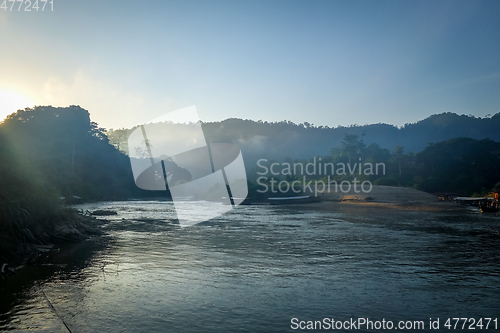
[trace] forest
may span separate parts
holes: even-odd
[[[51,241],[50,234],[56,222],[69,217],[63,204],[76,195],[86,201],[109,200],[122,200],[135,196],[162,195],[166,194],[138,190],[133,180],[128,157],[110,144],[104,130],[90,120],[89,112],[77,106],[62,108],[47,106],[40,106],[18,111],[8,116],[0,125],[0,258],[6,261],[14,253],[21,253],[27,251],[27,244]]]
[[[403,148],[406,153],[417,153],[422,151],[431,143],[436,143],[462,137],[479,140],[490,139],[500,143],[500,113],[482,118],[451,113],[444,113],[431,116],[415,123],[406,124],[400,128],[387,124],[354,125],[346,127],[315,126],[309,123],[297,124],[288,121],[274,122],[258,121],[232,118],[217,122],[205,122],[201,124],[208,142],[232,143],[238,145],[244,153],[244,157],[247,168],[252,169],[258,160],[262,158],[281,161],[287,158],[298,159],[307,159],[317,156],[328,156],[332,147],[339,147],[346,135],[357,135],[365,145],[375,144],[392,152],[396,144]],[[127,152],[127,135],[134,129],[110,129],[106,133],[111,143],[123,152]],[[175,125],[171,125],[173,133]]]
[[[300,163],[305,165],[315,158],[326,163],[342,163],[357,162],[361,159],[365,163],[384,163],[387,167],[385,175],[377,175],[358,177],[362,180],[369,180],[376,185],[387,185],[411,187],[432,193],[443,192],[452,192],[467,195],[482,195],[497,187],[500,180],[499,167],[500,113],[482,118],[451,113],[445,113],[431,116],[414,124],[407,124],[400,128],[386,124],[379,124],[333,128],[313,125],[308,123],[298,124],[286,121],[272,123],[260,121],[237,119],[229,119],[219,122],[201,123],[207,141],[232,143],[240,146],[244,159],[248,179],[253,183],[257,182],[257,162],[261,159],[267,160],[269,165],[278,162]],[[106,132],[111,144],[125,153],[128,151],[127,138],[132,129],[111,129]],[[174,133],[178,130],[175,124],[166,124],[166,128]],[[338,181],[353,179],[346,175],[338,176],[334,179]],[[298,178],[289,175],[284,180],[293,181]],[[318,179],[323,177],[316,172],[317,176],[308,178]],[[255,189],[255,184],[249,184],[251,189]]]
[[[228,142],[238,144],[241,148],[248,175],[250,192],[254,194],[258,159],[284,162],[307,163],[320,156],[323,162],[346,163],[353,161],[384,163],[386,167],[385,175],[361,175],[363,179],[371,180],[373,184],[411,187],[432,193],[439,192],[455,192],[467,195],[482,195],[500,187],[500,145],[499,128],[500,114],[487,118],[441,114],[399,129],[388,125],[376,125],[330,128],[286,122],[270,123],[236,119],[229,119],[221,122],[201,124],[208,142]],[[8,239],[42,239],[53,219],[57,219],[66,200],[76,195],[86,201],[121,200],[136,198],[168,196],[164,191],[142,191],[135,186],[127,151],[126,139],[132,129],[106,130],[91,121],[89,112],[78,106],[63,107],[37,106],[12,113],[0,125],[0,254],[12,249]],[[348,175],[336,175],[338,180],[350,179]],[[294,176],[286,175],[283,179],[291,182]],[[321,178],[325,175],[317,175],[308,178]],[[409,147],[403,146],[410,141]]]
[[[254,181],[258,180],[259,171],[265,170],[262,165],[269,169],[271,165],[275,163],[273,179],[290,182],[303,180],[304,175],[306,180],[321,180],[327,184],[327,179],[339,183],[346,180],[351,182],[355,179],[360,182],[369,181],[375,185],[409,187],[431,193],[454,193],[466,196],[482,196],[487,195],[494,189],[500,189],[500,143],[487,139],[478,140],[469,138],[456,138],[434,144],[430,144],[422,151],[418,153],[406,153],[403,147],[396,145],[392,151],[375,144],[366,145],[359,136],[352,134],[346,134],[340,145],[330,149],[330,154],[306,159],[296,159],[286,158],[283,164],[274,159],[259,162],[253,169],[248,171],[249,179]],[[299,174],[287,170],[281,171],[289,165],[312,166],[306,171],[300,170]],[[377,172],[372,172],[365,166],[372,166],[372,170],[378,165],[384,166],[377,168]]]

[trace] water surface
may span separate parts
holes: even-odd
[[[50,274],[28,290],[19,293],[13,307],[0,318],[0,329],[26,331],[31,329],[66,332],[63,321],[72,332],[275,332],[292,331],[290,319],[315,320],[332,317],[341,320],[364,317],[374,320],[423,320],[428,322],[429,318],[465,317],[470,318],[498,317],[500,313],[500,252],[500,218],[476,213],[458,213],[407,211],[339,205],[334,212],[318,211],[307,207],[267,206],[241,206],[222,217],[187,228],[180,228],[176,223],[172,203],[157,201],[133,201],[79,205],[84,210],[107,209],[116,210],[119,214],[108,218],[104,228],[110,235],[105,246],[85,245],[93,249],[91,256],[79,261],[71,257],[58,259]],[[90,252],[81,244],[71,255],[78,257]]]

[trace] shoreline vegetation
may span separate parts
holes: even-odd
[[[0,266],[4,269],[2,275],[9,274],[18,266],[29,261],[42,251],[41,247],[49,247],[54,244],[78,241],[99,232],[98,228],[99,220],[83,216],[63,205],[62,197],[70,198],[77,196],[86,201],[118,200],[141,194],[135,186],[131,174],[128,158],[110,144],[103,130],[91,121],[89,112],[75,105],[67,108],[41,107],[16,111],[0,123]]]
[[[99,233],[100,221],[63,206],[61,198],[81,197],[85,202],[124,200],[135,198],[170,198],[169,191],[143,191],[135,185],[129,157],[123,153],[129,129],[107,131],[91,121],[89,112],[78,106],[63,107],[37,106],[12,113],[0,125],[0,264],[4,275],[12,271],[13,267],[28,262],[39,253],[52,249],[54,244],[78,241]],[[373,182],[373,191],[367,194],[324,191],[319,195],[323,202],[309,205],[321,209],[333,209],[337,205],[355,205],[412,210],[441,210],[461,208],[449,203],[437,201],[437,197],[415,189],[431,192],[445,191],[469,194],[483,194],[500,186],[500,143],[487,139],[457,138],[430,145],[419,153],[405,153],[403,147],[395,146],[393,153],[375,143],[365,144],[365,132],[358,133],[364,126],[331,129],[287,122],[273,124],[232,119],[217,123],[202,124],[209,142],[226,142],[240,145],[247,164],[255,162],[262,156],[269,157],[267,167],[279,162],[308,164],[319,156],[293,160],[289,157],[267,156],[283,146],[295,131],[305,138],[309,134],[324,146],[330,145],[330,155],[323,156],[322,163],[349,164],[361,161],[368,163],[384,163],[384,175],[362,174],[359,180]],[[266,202],[273,193],[258,193],[257,172],[263,169],[247,167],[249,195],[256,202]],[[473,121],[479,126],[493,126],[500,118],[500,113],[488,119],[458,117],[461,122]],[[281,163],[277,179],[288,184],[302,179],[301,175],[286,174]],[[326,182],[324,173],[316,172],[301,181],[316,180]],[[335,172],[336,182],[352,181],[351,176]],[[456,121],[455,117],[447,115],[439,117]],[[276,143],[276,149],[267,149],[272,142]],[[417,128],[407,125],[405,131]],[[327,140],[334,133],[335,141]],[[331,147],[339,140],[340,146]],[[290,196],[290,192],[279,196]],[[447,136],[451,133],[448,125]],[[370,137],[371,142],[378,137]],[[340,141],[342,132],[345,138]]]

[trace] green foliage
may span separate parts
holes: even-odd
[[[346,133],[343,140],[341,142],[341,155],[346,156],[349,164],[353,163],[359,159],[365,152],[366,147],[362,140],[360,140],[358,135],[352,134],[348,134]]]
[[[131,129],[123,129],[125,128],[115,130],[111,129],[106,132],[106,134],[109,140],[110,144],[111,144],[117,149],[123,153],[128,153],[128,138],[131,133],[135,128],[135,127]]]
[[[430,192],[442,192],[483,193],[500,186],[500,143],[487,139],[458,138],[428,145],[420,154],[406,153],[404,144],[410,137],[426,141],[439,137],[448,137],[458,132],[467,132],[472,127],[485,129],[483,135],[494,136],[500,124],[500,113],[489,119],[443,114],[434,116],[416,124],[410,124],[401,129],[384,124],[331,128],[314,126],[308,123],[298,125],[287,121],[272,123],[235,119],[228,119],[222,122],[201,124],[208,142],[228,142],[240,145],[249,173],[249,193],[256,199],[270,197],[269,193],[258,193],[256,160],[266,158],[268,167],[274,162],[305,165],[316,161],[313,174],[282,174],[274,178],[278,181],[303,183],[303,175],[309,180],[334,180],[338,182],[356,177],[358,181],[371,180],[375,185],[410,186]],[[88,200],[125,199],[132,196],[136,197],[166,195],[165,192],[139,190],[134,184],[129,159],[125,154],[127,137],[133,129],[104,130],[90,120],[89,112],[77,106],[62,108],[40,106],[18,111],[8,116],[0,126],[0,245],[5,247],[8,239],[15,238],[25,242],[42,239],[50,220],[59,214],[59,196],[69,197],[76,195]],[[383,164],[385,173],[381,174],[353,174],[325,173],[323,167],[328,163],[336,167],[340,164]],[[188,130],[190,125],[172,125],[166,129],[173,136]],[[450,124],[461,125],[454,129]],[[402,146],[394,146],[395,141]]]
[[[500,142],[500,112],[490,118],[478,118],[470,116],[460,116],[449,112],[432,116],[413,124],[407,124],[400,128],[386,124],[376,124],[360,126],[356,125],[347,127],[339,126],[335,128],[326,126],[315,126],[308,123],[296,124],[289,121],[272,122],[237,119],[227,119],[223,121],[202,123],[202,127],[208,142],[224,142],[237,144],[241,148],[249,180],[256,181],[256,163],[260,159],[283,161],[288,158],[307,162],[313,155],[331,158],[334,162],[348,163],[350,158],[352,164],[358,162],[361,156],[363,163],[386,163],[388,175],[394,176],[400,186],[416,186],[422,183],[419,173],[415,154],[411,153],[422,151],[431,142],[440,142],[459,137],[467,137],[475,139],[489,138]],[[123,151],[126,145],[126,136],[131,130],[121,129],[107,132],[111,142],[118,148]],[[187,130],[185,125],[173,125],[166,126],[166,131],[171,135]],[[396,143],[399,148],[394,152]],[[377,178],[369,177],[372,181]]]
[[[50,218],[56,212],[58,201],[58,193],[46,180],[34,166],[27,162],[26,158],[18,155],[9,143],[4,132],[0,130],[0,257],[9,260],[14,252],[22,252],[26,248],[26,244],[43,238],[43,231]]]
[[[304,176],[309,180],[321,180],[326,183],[328,179],[336,182],[356,180],[360,182],[368,180],[376,185],[413,187],[430,193],[443,192],[451,192],[469,195],[475,193],[483,195],[494,189],[500,188],[500,143],[488,139],[478,140],[467,138],[458,138],[430,145],[423,151],[417,154],[411,153],[404,153],[404,148],[396,145],[392,154],[386,149],[381,148],[376,143],[365,147],[359,137],[346,135],[342,145],[330,149],[331,155],[299,160],[286,159],[280,163],[274,159],[261,164],[269,168],[274,163],[278,163],[273,169],[277,175],[266,174],[268,181],[272,178],[277,181],[285,181],[290,182],[296,180],[302,181]],[[349,165],[354,168],[359,167],[359,162],[363,166],[371,163],[374,167],[377,163],[385,165],[385,173],[372,174],[358,173],[359,168],[351,175],[348,169],[346,174],[338,174],[339,166],[344,165]],[[316,163],[316,168],[309,168],[315,172],[283,174],[283,170],[287,171],[286,162],[292,166],[296,163],[305,167]],[[325,163],[329,163],[335,166],[335,173],[328,169],[329,173],[323,172]],[[256,172],[263,172],[262,168],[255,168],[248,173],[251,179]],[[318,160],[322,163],[320,167]]]
[[[48,106],[22,110],[8,116],[5,121],[1,124],[0,129],[4,134],[7,144],[12,150],[19,163],[37,170],[37,175],[29,171],[30,178],[43,178],[45,182],[58,191],[61,196],[71,196],[76,195],[88,200],[103,200],[117,198],[126,198],[135,187],[131,175],[128,157],[121,153],[111,145],[103,129],[98,127],[96,123],[90,121],[89,112],[77,106],[65,108],[57,108]]]
[[[244,154],[246,166],[251,170],[259,158],[283,160],[288,157],[300,159],[308,159],[313,156],[326,156],[332,147],[338,147],[347,159],[346,150],[342,148],[344,142],[344,148],[353,152],[360,152],[363,148],[349,146],[349,140],[346,141],[346,134],[351,138],[355,137],[367,147],[374,143],[382,149],[387,149],[392,152],[396,144],[408,152],[420,152],[431,142],[440,142],[459,137],[467,137],[479,140],[489,138],[495,141],[500,141],[500,112],[490,118],[480,118],[450,113],[434,115],[415,123],[406,125],[400,128],[386,124],[357,125],[346,127],[341,126],[335,127],[312,126],[311,124],[296,124],[289,121],[274,122],[258,121],[239,119],[229,119],[219,122],[202,123],[202,126],[208,141],[234,143],[240,146]]]
[[[133,181],[128,157],[121,153],[110,144],[104,130],[91,121],[87,111],[77,106],[71,106],[67,108],[57,108],[49,106],[41,106],[18,111],[8,116],[0,125],[0,258],[13,251],[22,252],[26,249],[26,244],[47,241],[49,231],[55,221],[62,218],[61,203],[60,196],[69,197],[76,195],[88,200],[125,199],[130,195],[139,193]]]
[[[480,140],[476,140],[468,138],[458,138],[434,144],[430,144],[423,152],[417,154],[418,171],[422,181],[416,186],[424,191],[435,192],[440,191],[472,193],[476,192],[483,193],[490,191],[500,180],[500,143],[488,139]]]

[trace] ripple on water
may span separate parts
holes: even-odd
[[[140,331],[209,332],[229,331],[272,332],[289,330],[291,318],[296,317],[311,320],[333,317],[343,319],[362,316],[376,319],[401,320],[426,320],[440,316],[495,317],[499,312],[499,282],[498,221],[493,219],[477,219],[476,215],[378,210],[325,212],[273,206],[242,206],[218,218],[187,228],[180,228],[175,222],[175,213],[171,202],[135,201],[90,204],[79,206],[85,210],[108,209],[117,211],[118,215],[106,217],[109,222],[106,227],[113,240],[105,250],[97,251],[85,265],[68,267],[54,273],[42,286],[57,312],[73,331],[136,332]],[[10,311],[1,330],[26,330],[33,325],[61,327],[59,322],[34,287],[25,299]]]

